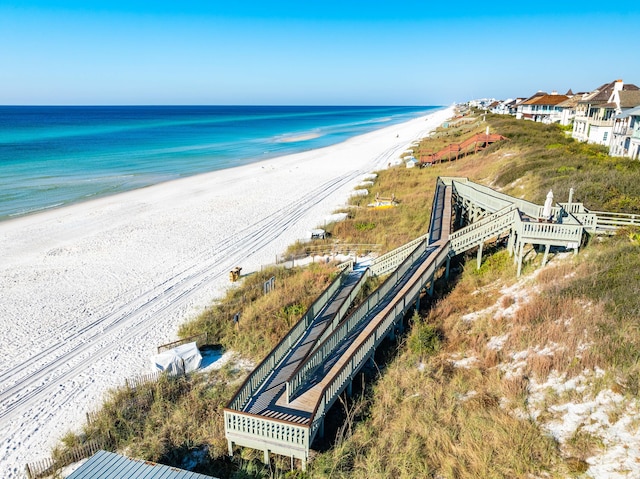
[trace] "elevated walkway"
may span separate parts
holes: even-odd
[[[453,143],[435,153],[428,155],[423,155],[419,160],[421,164],[432,164],[441,162],[445,160],[452,161],[459,159],[460,155],[465,155],[471,153],[476,153],[484,149],[491,144],[495,142],[505,140],[504,136],[498,134],[478,133],[460,143]]]
[[[607,233],[619,226],[640,225],[640,216],[588,212],[581,203],[560,204],[553,207],[551,220],[541,221],[543,207],[496,191],[463,178],[440,177],[437,182],[429,225],[429,233],[375,260],[369,268],[353,268],[353,264],[344,265],[342,272],[280,343],[247,379],[224,411],[226,435],[231,456],[236,445],[263,450],[267,462],[270,452],[300,459],[305,467],[313,440],[324,433],[324,417],[341,393],[351,391],[353,379],[384,339],[402,330],[404,318],[409,311],[418,306],[422,291],[432,294],[437,274],[448,276],[450,259],[474,248],[478,250],[478,268],[481,261],[483,244],[501,238],[507,238],[507,247],[517,263],[520,275],[525,243],[545,246],[544,266],[551,246],[573,249],[576,254],[586,232]],[[368,275],[388,275],[383,284],[351,312],[346,314]]]

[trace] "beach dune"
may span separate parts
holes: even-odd
[[[178,326],[213,302],[228,286],[228,271],[238,264],[246,274],[274,261],[276,254],[317,226],[349,197],[353,189],[370,171],[385,168],[416,140],[422,137],[452,115],[451,107],[423,117],[356,137],[338,145],[174,181],[0,223],[0,350],[3,360],[0,366],[0,478],[22,477],[25,463],[47,457],[50,449],[67,430],[81,427],[86,412],[97,409],[107,389],[123,384],[125,379],[148,371],[148,359],[158,345],[175,339]]]

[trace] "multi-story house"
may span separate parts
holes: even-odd
[[[606,146],[610,145],[613,129],[613,117],[629,107],[622,107],[622,104],[634,103],[626,100],[636,94],[628,94],[639,90],[638,86],[631,84],[626,84],[621,79],[601,86],[577,102],[572,137],[580,141],[585,141]]]
[[[635,112],[631,114],[633,123],[630,142],[628,156],[632,159],[640,159],[640,107],[635,107]]]
[[[508,106],[507,106],[511,101],[512,103],[513,99],[509,99],[498,102],[497,103],[497,104],[491,108],[491,112],[495,114],[509,114]]]
[[[570,94],[572,95],[566,94],[571,97],[557,105],[560,110],[560,119],[559,123],[564,126],[567,126],[572,124],[576,114],[576,108],[578,103],[583,97],[586,93]]]
[[[539,122],[550,123],[559,123],[561,119],[562,110],[558,105],[570,98],[565,95],[558,95],[555,91],[550,95],[543,92],[538,92],[533,96],[521,103],[518,107],[516,118],[521,119],[527,119]]]
[[[615,116],[612,131],[612,136],[609,153],[612,156],[626,156],[635,159],[639,159],[640,155],[640,105],[633,108],[629,109]]]

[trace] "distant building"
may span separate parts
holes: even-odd
[[[637,106],[640,102],[633,105],[638,98],[636,93],[639,89],[636,85],[626,84],[621,80],[617,80],[601,86],[577,102],[572,137],[580,141],[609,146],[612,139],[614,116],[633,106]]]

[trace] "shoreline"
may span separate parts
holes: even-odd
[[[303,107],[299,123],[294,107],[255,107],[203,107],[201,112],[185,107],[170,108],[160,107],[167,117],[151,115],[149,121],[145,120],[149,109],[145,107],[118,107],[123,118],[135,119],[134,123],[110,124],[114,119],[107,114],[94,114],[99,124],[86,127],[90,141],[82,141],[83,129],[78,129],[78,118],[70,113],[69,132],[59,126],[60,114],[53,115],[51,122],[52,134],[47,134],[46,121],[41,136],[17,132],[17,146],[22,153],[17,155],[15,168],[7,164],[5,182],[0,177],[0,189],[6,188],[6,200],[0,204],[0,222],[93,199],[111,196],[164,182],[235,167],[334,145],[381,128],[378,117],[353,122],[352,115],[361,116],[362,112],[352,107]],[[196,128],[201,123],[209,125],[208,115],[214,115],[213,123],[224,129],[234,123],[233,118],[239,117],[238,135],[225,138],[214,131],[211,137]],[[383,119],[382,125],[391,126],[424,116],[443,107],[429,106],[426,111],[413,111],[414,107]],[[130,145],[127,152],[92,145],[102,141],[99,134],[119,134],[113,141],[114,145],[122,141]],[[316,114],[333,116],[343,110],[346,120],[325,124],[321,120],[311,125],[309,119]],[[41,142],[50,140],[63,143],[52,150],[50,156],[43,156]],[[176,136],[170,131],[180,131],[185,124],[197,129],[189,136]],[[52,176],[35,166],[44,161],[59,175]],[[367,106],[366,110],[379,115],[390,113],[384,108]],[[10,145],[11,132],[0,136],[0,147]],[[157,137],[150,138],[150,131],[159,127],[170,128]],[[131,142],[130,133],[141,129],[139,143]],[[244,125],[245,120],[250,124],[262,121],[264,129]],[[24,152],[32,149],[32,160],[26,160]],[[71,151],[66,159],[59,153],[65,149]],[[211,148],[217,152],[212,156],[204,153]],[[7,117],[0,110],[0,121]],[[239,140],[249,134],[256,136]]]
[[[48,456],[50,449],[68,429],[76,429],[84,422],[85,414],[99,406],[107,389],[124,384],[124,379],[149,371],[148,359],[157,345],[174,339],[179,324],[199,313],[228,287],[228,270],[240,264],[247,273],[257,270],[322,221],[346,201],[366,173],[386,168],[388,163],[452,115],[451,106],[421,117],[357,136],[336,145],[173,180],[101,198],[93,199],[0,222],[0,288],[6,301],[0,307],[0,348],[7,360],[0,369],[0,476],[9,478],[21,476],[25,463]]]

